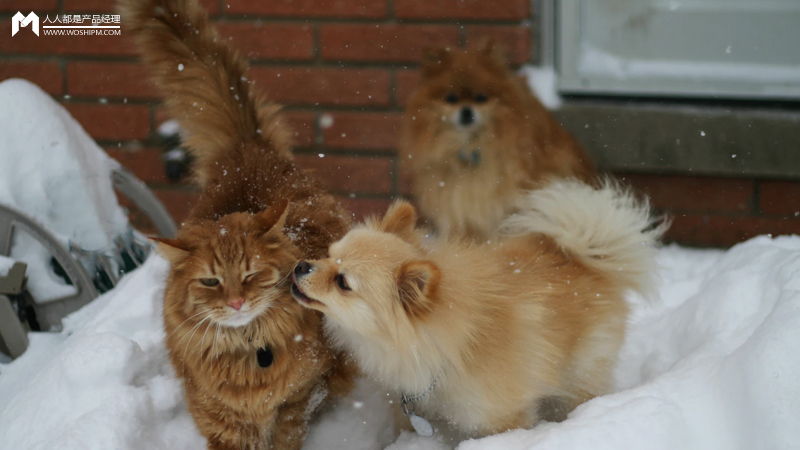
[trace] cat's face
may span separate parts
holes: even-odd
[[[183,226],[176,239],[160,239],[159,251],[169,259],[172,265],[173,280],[185,294],[179,307],[184,314],[194,322],[205,321],[226,327],[243,327],[271,307],[285,294],[288,277],[298,257],[298,251],[281,231],[285,214],[285,203],[258,214],[236,213],[225,216],[216,221],[205,221]]]

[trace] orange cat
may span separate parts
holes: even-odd
[[[593,164],[581,147],[559,124],[517,76],[508,68],[505,60],[491,40],[476,48],[465,51],[442,49],[427,52],[422,63],[422,78],[406,109],[400,148],[401,162],[407,172],[413,175],[413,194],[423,216],[433,221],[440,234],[484,238],[492,234],[506,217],[513,212],[515,202],[524,190],[534,188],[549,177],[575,177],[588,182],[596,174]]]
[[[127,0],[122,6],[122,20],[136,37],[144,59],[152,69],[171,116],[179,120],[188,135],[187,143],[197,158],[196,171],[203,190],[199,203],[175,239],[162,239],[158,249],[172,262],[165,293],[164,317],[169,354],[177,375],[183,380],[188,408],[211,449],[300,449],[305,436],[309,416],[326,396],[347,393],[353,380],[346,358],[329,350],[321,332],[321,315],[299,306],[289,294],[288,276],[299,257],[323,257],[329,244],[342,237],[349,225],[349,217],[334,198],[309,178],[291,159],[289,135],[275,106],[265,105],[245,77],[246,64],[209,24],[206,13],[192,0]]]

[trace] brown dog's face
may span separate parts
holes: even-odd
[[[418,137],[425,140],[425,147],[430,149],[432,158],[452,157],[449,153],[467,147],[480,146],[482,140],[493,138],[501,134],[503,121],[519,116],[521,109],[521,84],[509,69],[493,43],[489,41],[482,46],[465,51],[441,49],[426,52],[422,64],[422,79],[419,87],[410,100],[406,113],[406,119]],[[464,155],[458,156],[467,159],[466,163],[477,165],[480,161],[480,155],[470,153],[473,149],[469,147]]]
[[[364,335],[390,332],[402,323],[413,318],[429,309],[429,296],[438,280],[438,269],[430,262],[423,259],[423,253],[419,248],[414,228],[416,213],[408,203],[399,202],[391,207],[382,221],[369,223],[356,228],[329,248],[329,258],[312,261],[302,261],[294,268],[292,292],[294,297],[304,306],[321,311],[331,320],[343,327]]]

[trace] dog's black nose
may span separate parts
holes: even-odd
[[[467,126],[473,124],[475,120],[475,115],[473,109],[470,107],[463,107],[460,112],[459,120],[461,124]]]
[[[312,266],[306,261],[300,261],[296,266],[294,270],[295,277],[296,276],[300,276],[305,275],[311,272],[311,270]]]

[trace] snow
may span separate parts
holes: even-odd
[[[590,401],[576,409],[564,423],[542,423],[530,430],[518,430],[457,444],[460,450],[553,449],[791,449],[800,441],[800,382],[800,351],[800,237],[757,237],[726,252],[690,250],[672,246],[658,251],[659,278],[653,298],[629,297],[632,309],[629,331],[616,372],[616,392]],[[0,365],[0,449],[197,449],[205,446],[183,404],[180,384],[167,361],[161,317],[161,298],[168,266],[159,256],[153,256],[138,270],[126,276],[117,287],[66,319],[61,333],[30,333],[31,348],[15,362]],[[438,450],[451,448],[447,429],[428,439],[405,431],[395,443],[389,402],[396,399],[364,379],[351,396],[321,415],[311,429],[304,449],[345,449]]]
[[[627,59],[590,45],[582,45],[578,63],[578,71],[583,74],[592,75],[606,75],[621,79],[649,78],[654,77],[680,79],[742,81],[766,83],[791,83],[800,78],[800,68],[795,64],[777,65],[706,61],[644,60]]]
[[[553,66],[535,66],[527,65],[520,68],[520,74],[525,77],[531,90],[548,110],[556,110],[560,108],[562,104],[562,100],[558,92],[558,77]]]
[[[113,238],[126,230],[128,217],[119,206],[113,190],[110,172],[119,165],[106,155],[64,108],[38,87],[24,80],[11,79],[0,83],[0,159],[14,164],[0,164],[0,203],[11,206],[27,214],[51,231],[66,245],[71,241],[85,250],[94,251],[113,247]],[[38,303],[73,293],[74,289],[54,274],[50,266],[50,254],[27,234],[17,233],[10,257],[28,262],[29,290]]]

